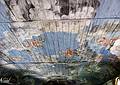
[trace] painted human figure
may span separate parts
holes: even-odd
[[[117,56],[118,57],[120,57],[120,38],[119,37],[115,38],[109,39],[105,37],[101,37],[103,38],[98,39],[98,44],[100,44],[100,45],[105,47],[109,52],[110,50],[110,53]]]
[[[65,56],[68,57],[72,57],[73,55],[73,50],[69,48],[69,50],[68,48],[65,52]]]

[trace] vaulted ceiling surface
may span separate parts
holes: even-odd
[[[118,10],[120,1],[118,0],[1,0],[0,3],[0,9],[4,9],[5,10],[0,10],[0,20],[1,18],[0,25],[0,53],[2,57],[2,61],[5,65],[9,64],[14,63],[15,67],[20,68],[32,70],[36,70],[37,72],[41,72],[41,75],[51,76],[52,75],[66,75],[68,76],[74,74],[78,75],[76,74],[74,70],[69,69],[70,65],[71,66],[75,67],[75,70],[80,71],[82,67],[82,66],[80,62],[86,61],[84,62],[90,62],[94,60],[94,56],[97,52],[99,48],[99,47],[95,42],[98,37],[102,36],[106,36],[111,38],[114,37],[118,36],[120,31],[119,13],[120,11]],[[81,68],[78,69],[79,65]]]

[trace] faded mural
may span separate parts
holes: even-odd
[[[99,85],[103,84],[114,77],[118,77],[120,69],[119,70],[120,63],[119,65],[120,55],[120,26],[119,17],[120,15],[118,10],[120,2],[119,0],[110,0],[112,1],[106,0],[1,0],[0,3],[0,65],[3,66],[3,65],[10,68],[14,68],[21,69],[19,68],[30,70],[37,72],[44,77],[48,78],[52,76],[64,76],[70,79],[74,79],[79,80],[81,84],[84,83],[83,85]],[[112,71],[108,74],[107,71]],[[95,76],[98,75],[98,78]]]

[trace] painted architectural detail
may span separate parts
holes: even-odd
[[[73,19],[82,18],[80,17],[85,18],[90,18],[94,16],[95,16],[96,8],[98,8],[100,4],[100,1],[98,0],[84,0],[86,1],[78,0],[73,0],[75,1],[69,0],[40,0],[41,1],[37,0],[33,0],[35,1],[29,0],[21,0],[23,1],[17,0],[18,1],[14,0],[5,0],[5,2],[8,7],[10,11],[11,17],[14,21],[19,21],[23,20],[21,21],[27,20],[50,19]],[[89,10],[87,14],[87,9],[91,10],[90,11]]]

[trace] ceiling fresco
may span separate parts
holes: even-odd
[[[0,3],[0,65],[11,68],[20,69],[25,69],[34,71],[39,73],[43,77],[48,78],[52,76],[64,76],[69,79],[73,79],[77,77],[75,76],[80,76],[79,74],[85,70],[90,71],[84,68],[90,63],[94,61],[97,63],[101,61],[101,56],[97,57],[99,55],[106,56],[110,56],[111,52],[119,57],[118,51],[109,51],[103,48],[105,47],[98,44],[98,39],[103,37],[106,39],[119,39],[120,35],[120,21],[119,23],[120,12],[119,8],[120,0],[1,0]],[[94,68],[96,72],[103,70],[97,66],[98,64],[92,65],[90,72]],[[83,79],[81,75],[81,81],[87,81]]]

